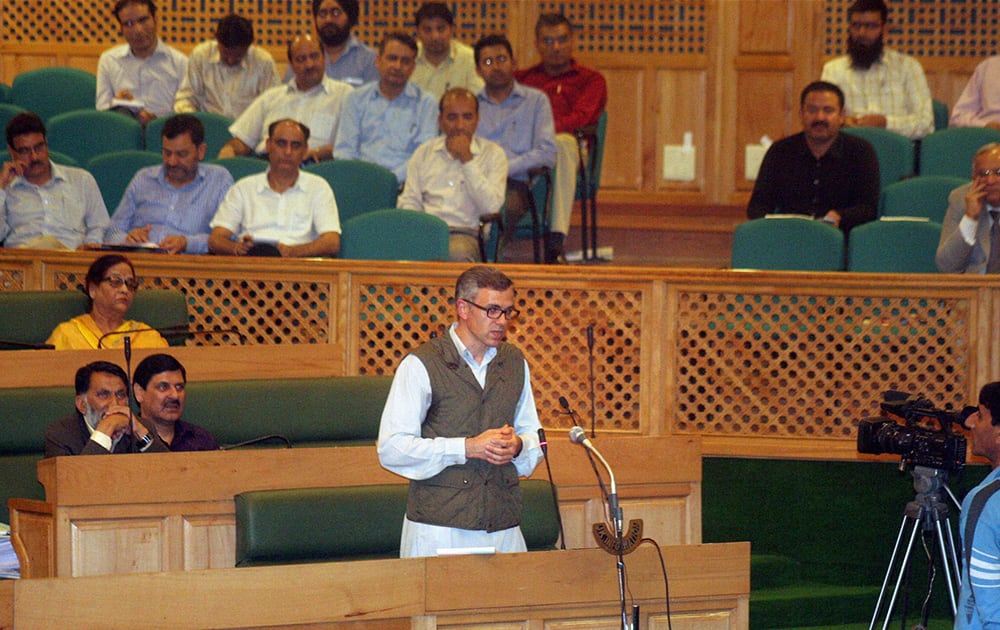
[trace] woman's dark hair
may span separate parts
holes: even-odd
[[[124,256],[120,254],[109,254],[100,257],[91,264],[86,275],[82,289],[87,298],[86,312],[91,313],[93,306],[93,302],[89,292],[90,287],[98,285],[102,282],[108,269],[122,263],[126,264],[132,269],[133,277],[135,274],[134,265]]]

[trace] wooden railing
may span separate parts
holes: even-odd
[[[598,434],[701,436],[704,454],[855,459],[856,422],[877,412],[883,390],[894,389],[925,395],[938,407],[961,406],[974,399],[981,385],[1000,376],[1000,281],[984,276],[790,273],[648,268],[510,265],[504,269],[514,279],[521,316],[511,327],[508,339],[522,348],[529,360],[538,411],[545,427],[560,428],[591,423],[591,386],[594,392],[593,421]],[[214,326],[239,327],[251,345],[284,347],[307,363],[298,373],[390,374],[407,351],[445,329],[452,319],[451,294],[462,265],[347,261],[258,260],[211,257],[138,255],[132,258],[145,287],[177,288],[188,295],[191,326],[209,330]],[[0,251],[0,287],[7,290],[75,288],[94,253]],[[60,360],[49,351],[19,351],[0,354],[7,373]],[[581,418],[570,418],[558,405],[564,395]],[[333,352],[301,353],[301,344],[321,344]],[[251,368],[259,375],[276,370],[267,359]],[[587,326],[594,326],[593,351],[588,351]],[[83,359],[67,360],[73,370]],[[228,369],[240,370],[243,358]],[[252,357],[247,347],[238,356]]]

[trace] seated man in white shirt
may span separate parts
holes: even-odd
[[[340,120],[343,101],[354,88],[343,82],[329,78],[324,73],[324,57],[319,42],[309,35],[301,35],[292,40],[288,47],[288,59],[295,76],[285,84],[269,89],[262,94],[240,115],[229,129],[233,137],[219,152],[218,158],[266,153],[267,129],[275,121],[287,118],[298,121],[310,129],[309,144],[305,160],[315,162],[331,158]]]
[[[91,249],[99,246],[110,221],[103,199],[93,176],[84,169],[55,164],[50,159],[45,126],[40,117],[32,112],[24,112],[11,118],[6,127],[7,145],[11,160],[0,165],[0,242],[3,246],[36,249]]]
[[[478,119],[478,98],[466,88],[451,88],[440,99],[438,122],[442,135],[425,142],[416,150],[407,167],[407,177],[403,191],[397,202],[397,207],[426,212],[444,220],[450,228],[449,257],[452,262],[477,262],[481,259],[478,244],[478,223],[480,215],[499,212],[504,202],[507,176],[507,157],[502,147],[475,135]]]
[[[453,13],[445,2],[424,2],[415,14],[416,31],[419,47],[414,71],[411,77],[412,82],[439,99],[449,88],[462,87],[476,93],[483,88],[483,79],[477,74],[472,47],[455,39],[455,22]]]
[[[174,111],[178,113],[190,113],[198,111],[213,112],[235,120],[264,91],[280,84],[273,56],[263,48],[254,45],[253,23],[240,15],[231,14],[218,21],[214,40],[202,42],[196,46],[190,55],[187,72],[175,97]]]
[[[279,255],[285,257],[307,257],[334,256],[340,249],[340,228],[338,210],[332,189],[323,178],[299,170],[308,150],[309,128],[295,120],[284,119],[273,122],[268,129],[267,152],[270,165],[268,172],[243,178],[230,188],[212,221],[208,244],[210,253],[232,255]]]
[[[116,46],[102,53],[98,63],[95,107],[99,110],[114,110],[134,117],[144,126],[153,118],[172,113],[176,93],[187,70],[187,56],[161,41],[157,33],[156,7],[152,0],[117,0],[113,12],[120,25],[121,32],[127,43]]]

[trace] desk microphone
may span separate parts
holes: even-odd
[[[137,444],[135,437],[134,426],[133,408],[134,392],[132,384],[131,355],[132,357],[131,338],[128,336],[124,336],[124,356],[126,364],[126,374],[127,378],[126,382],[128,402],[128,415],[129,427],[130,451],[135,452]],[[98,348],[101,347],[99,339]]]
[[[616,533],[620,536],[622,531],[622,519],[621,510],[618,503],[617,488],[613,471],[609,465],[587,436],[585,430],[579,426],[574,426],[569,433],[569,437],[572,442],[579,444],[585,448],[598,459],[607,472],[610,480],[610,486],[607,498],[609,515],[615,528]]]
[[[538,434],[541,448],[545,462],[551,490],[553,503],[556,512],[556,516],[560,534],[560,548],[566,550],[565,541],[565,536],[562,518],[555,485],[553,481],[551,468],[548,456],[548,444],[545,433],[544,428],[539,427]]]

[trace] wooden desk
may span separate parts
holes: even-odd
[[[66,457],[44,460],[38,464],[38,478],[45,488],[46,502],[10,499],[12,538],[21,560],[23,577],[58,577],[233,567],[235,559],[234,495],[247,490],[401,483],[405,480],[379,467],[374,447],[337,447]],[[635,438],[599,438],[597,444],[614,468],[626,521],[642,517],[646,534],[662,544],[699,544],[701,528],[701,476],[700,441],[696,438]],[[560,498],[568,548],[595,547],[590,532],[591,524],[603,520],[603,506],[592,470],[582,448],[569,442],[564,433],[552,431],[549,455]],[[546,475],[544,463],[533,474],[541,479]]]
[[[618,575],[614,558],[597,549],[496,555],[383,560],[181,572],[22,580],[0,591],[0,626],[21,628],[90,627],[115,628],[238,628],[292,626],[432,630],[440,627],[541,628],[618,628]],[[672,618],[677,627],[734,630],[748,627],[749,569],[750,543],[669,546],[663,548],[669,581]],[[629,590],[635,603],[640,604],[644,628],[666,628],[663,578],[655,551],[647,544],[626,557]],[[112,591],[119,605],[96,606]],[[3,611],[12,611],[11,620],[4,620]]]

